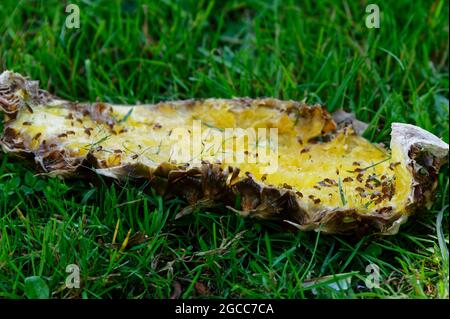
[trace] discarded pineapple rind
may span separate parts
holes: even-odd
[[[417,206],[427,207],[428,209],[432,205],[434,192],[437,186],[437,180],[440,167],[444,164],[448,162],[449,145],[431,133],[419,127],[413,125],[401,123],[392,123],[391,144],[391,148],[398,146],[400,150],[405,163],[413,178],[413,184],[408,199],[407,210],[413,210]]]
[[[59,176],[77,176],[85,166],[98,174],[118,179],[129,178],[147,180],[159,193],[167,196],[174,195],[183,197],[190,204],[178,216],[186,215],[195,209],[212,207],[218,203],[230,205],[230,209],[244,216],[280,221],[304,231],[311,230],[319,230],[323,232],[344,234],[355,233],[368,233],[395,234],[411,213],[419,208],[430,205],[437,182],[437,174],[440,166],[448,160],[448,145],[430,133],[410,124],[393,123],[391,149],[399,146],[402,151],[404,161],[413,177],[413,182],[405,211],[395,213],[388,206],[368,213],[362,213],[354,209],[323,207],[319,209],[308,204],[289,187],[275,187],[256,180],[250,173],[243,176],[239,174],[239,169],[231,167],[224,169],[218,164],[204,162],[199,166],[193,167],[171,163],[160,163],[156,169],[140,163],[133,163],[107,168],[101,168],[94,154],[90,152],[84,157],[68,157],[63,150],[33,152],[25,149],[22,138],[19,133],[6,125],[0,142],[4,151],[25,158],[33,158],[39,169],[48,174]],[[63,107],[89,113],[90,118],[110,125],[114,120],[110,115],[112,107],[105,103],[82,104],[65,101],[51,95],[47,92],[38,89],[37,82],[27,80],[19,74],[7,71],[0,75],[0,110],[5,111],[5,123],[13,121],[20,110],[32,112],[34,105],[43,105]],[[336,125],[329,114],[319,106],[308,106],[299,102],[270,99],[243,99],[226,100],[237,108],[252,105],[277,108],[281,112],[286,112],[288,108],[294,108],[305,117],[314,113],[320,114],[323,124],[321,135],[335,131]],[[168,102],[179,107],[189,107],[194,101]],[[242,206],[238,209],[232,207],[239,195]],[[158,104],[145,107],[158,108]]]

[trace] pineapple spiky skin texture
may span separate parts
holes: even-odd
[[[164,196],[180,196],[189,203],[177,216],[181,217],[195,210],[223,205],[244,216],[279,221],[294,228],[343,234],[366,233],[395,234],[411,213],[432,203],[439,167],[448,160],[448,145],[435,136],[413,125],[394,123],[392,129],[391,150],[371,143],[356,133],[352,126],[336,124],[331,115],[319,105],[310,106],[301,102],[250,98],[192,100],[133,106],[102,103],[76,103],[62,100],[38,88],[37,82],[28,80],[16,73],[5,71],[0,77],[0,108],[4,113],[4,130],[0,141],[4,151],[34,160],[37,169],[51,175],[63,176],[79,176],[87,171],[118,179],[148,180],[154,189]],[[184,161],[174,160],[172,151],[175,140],[172,134],[179,128],[202,131],[199,142],[200,150]],[[244,132],[248,129],[266,129],[277,128],[277,144],[253,142]],[[278,151],[272,159],[277,163],[277,169],[268,173],[262,172],[258,158],[275,146]],[[246,161],[233,163],[226,162],[226,154],[233,153],[240,137],[244,142]],[[242,128],[242,132],[232,138],[235,143],[228,144],[226,139],[211,145],[211,136],[223,135],[228,128]],[[187,141],[186,148],[192,146],[194,142]],[[219,146],[218,150],[204,145]]]

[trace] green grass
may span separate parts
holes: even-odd
[[[364,22],[366,1],[303,1],[300,5],[293,1],[182,1],[152,1],[143,6],[143,1],[70,1],[79,4],[81,12],[81,29],[65,29],[66,14],[60,1],[2,0],[0,4],[0,65],[39,80],[42,87],[64,98],[75,100],[101,100],[117,103],[151,102],[191,98],[248,96],[252,97],[267,96],[323,103],[330,112],[343,107],[371,125],[365,135],[373,142],[389,142],[390,122],[397,121],[419,125],[448,141],[449,86],[448,1],[380,1],[381,29],[367,29]],[[52,298],[166,298],[170,297],[283,298],[449,298],[448,243],[448,166],[439,175],[439,188],[433,209],[422,211],[401,228],[399,235],[388,237],[369,236],[354,238],[313,233],[283,233],[274,225],[242,219],[226,209],[198,212],[178,220],[173,219],[184,203],[178,199],[162,200],[145,185],[121,185],[108,181],[62,180],[37,176],[20,161],[2,154],[0,158],[0,297],[25,298],[25,278],[40,276],[48,287]],[[371,263],[378,264],[382,277],[380,288],[365,289],[366,266]],[[66,267],[77,263],[81,272],[81,289],[65,289]],[[130,230],[132,235],[146,233],[146,240],[134,240],[125,251],[119,248]],[[347,277],[352,279],[349,289],[332,289],[329,283],[342,283]],[[313,285],[308,279],[323,278]],[[114,245],[113,240],[117,223],[118,229]]]

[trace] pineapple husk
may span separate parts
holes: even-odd
[[[242,171],[240,167],[209,160],[196,164],[171,161],[152,162],[149,158],[136,158],[127,156],[124,160],[109,162],[101,152],[102,140],[92,144],[86,152],[75,152],[73,147],[66,146],[71,137],[69,125],[53,128],[51,135],[31,130],[36,113],[55,110],[55,120],[63,120],[58,110],[64,110],[65,123],[68,115],[75,117],[72,122],[86,119],[105,130],[114,132],[116,137],[115,127],[126,129],[128,113],[120,120],[114,115],[119,109],[129,107],[101,103],[82,103],[66,101],[38,88],[38,82],[29,80],[17,73],[6,71],[0,75],[0,110],[4,112],[4,129],[0,142],[4,152],[35,163],[36,170],[49,175],[64,177],[79,177],[87,171],[120,180],[147,181],[157,192],[166,197],[177,196],[187,200],[187,205],[176,217],[180,218],[198,209],[205,209],[225,205],[232,211],[246,217],[277,221],[303,231],[318,230],[326,233],[341,234],[361,234],[374,233],[389,235],[397,233],[401,224],[405,223],[410,215],[432,205],[440,167],[448,161],[448,145],[436,136],[414,125],[399,123],[392,123],[390,151],[376,145],[392,157],[390,169],[394,171],[397,185],[402,181],[407,187],[394,206],[391,199],[396,194],[389,194],[389,200],[380,198],[378,205],[370,204],[366,207],[353,206],[344,202],[340,205],[323,203],[317,203],[315,197],[305,198],[297,187],[279,181],[273,185],[253,171]],[[289,133],[290,124],[301,145],[292,147],[294,151],[338,141],[365,141],[360,135],[364,129],[364,124],[348,117],[340,111],[335,121],[331,115],[319,105],[310,106],[300,102],[268,98],[260,99],[238,98],[226,99],[189,100],[137,106],[147,111],[164,122],[164,110],[177,110],[190,114],[196,107],[205,106],[215,112],[234,112],[238,115],[250,110],[256,114],[267,112],[273,118],[286,120],[279,127]],[[125,154],[130,153],[121,146],[116,151]],[[341,184],[341,176],[337,169],[337,175]],[[317,167],[317,174],[320,175],[321,167]],[[369,169],[361,169],[364,174]]]

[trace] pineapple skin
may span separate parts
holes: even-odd
[[[183,198],[190,204],[180,212],[177,217],[181,217],[199,208],[211,208],[221,204],[242,215],[253,218],[277,221],[292,228],[304,231],[319,230],[326,233],[343,234],[360,234],[375,233],[388,235],[397,233],[400,225],[404,223],[412,213],[430,205],[436,188],[439,168],[448,161],[448,145],[430,133],[412,125],[397,123],[393,123],[391,146],[393,157],[400,162],[407,180],[408,191],[402,206],[395,209],[389,206],[379,207],[369,210],[363,210],[356,207],[314,205],[305,200],[297,191],[288,185],[277,186],[269,185],[249,172],[242,173],[239,168],[206,161],[193,167],[188,165],[165,162],[149,165],[136,161],[118,165],[114,163],[103,163],[93,150],[78,156],[69,156],[64,148],[42,152],[42,144],[32,148],[30,138],[22,134],[13,124],[24,114],[33,114],[33,109],[38,110],[38,106],[55,107],[83,113],[94,121],[111,127],[118,121],[111,115],[114,107],[105,103],[75,103],[59,99],[45,91],[39,90],[37,82],[28,80],[16,73],[5,71],[0,77],[0,109],[6,114],[4,119],[5,127],[0,142],[4,151],[19,157],[28,159],[36,164],[36,169],[51,175],[66,177],[92,176],[92,172],[105,176],[117,179],[149,180],[152,187],[165,197],[178,196]],[[189,110],[197,103],[222,104],[237,108],[269,108],[280,113],[296,112],[306,128],[306,139],[329,135],[334,136],[341,134],[356,134],[346,127],[338,127],[328,112],[319,106],[309,106],[299,102],[270,99],[257,99],[241,98],[228,100],[218,99],[210,99],[203,101],[178,101],[168,103],[173,107]],[[160,107],[166,107],[167,102],[149,106],[156,110]],[[232,207],[239,199],[240,207]]]

